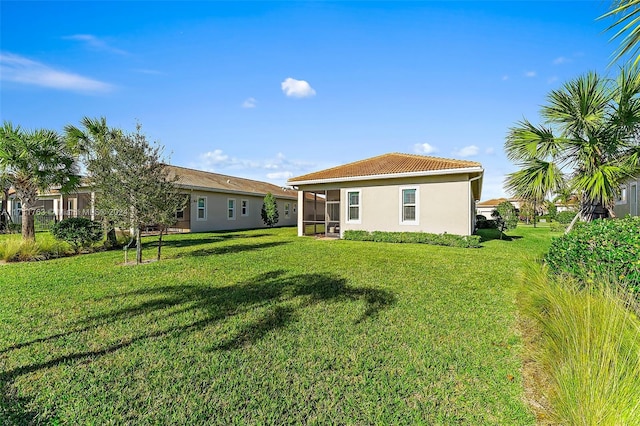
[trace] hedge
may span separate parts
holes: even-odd
[[[569,233],[553,240],[549,252],[544,259],[552,271],[560,273],[568,273],[586,281],[593,280],[616,281],[635,290],[640,290],[640,217],[629,217],[622,219],[601,219],[588,223],[580,223]]]
[[[365,231],[348,230],[344,232],[343,239],[354,241],[368,241],[398,243],[415,243],[456,247],[469,248],[475,248],[480,247],[480,236],[475,235],[469,236],[463,236],[452,234],[436,234],[421,232],[391,232],[375,231],[371,232]]]

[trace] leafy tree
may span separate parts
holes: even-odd
[[[14,188],[22,206],[22,239],[27,240],[35,240],[35,231],[34,216],[37,204],[39,191],[44,191],[54,186],[59,186],[62,193],[67,192],[76,187],[79,181],[79,176],[76,169],[76,159],[70,147],[60,135],[54,131],[45,129],[39,129],[31,131],[24,130],[18,126],[14,127],[10,122],[5,122],[0,131],[0,172]]]
[[[547,216],[549,219],[549,221],[552,221],[556,219],[557,213],[557,207],[554,202],[550,201],[545,201],[545,205],[547,212]]]
[[[263,221],[267,226],[272,227],[278,223],[279,217],[276,199],[270,192],[266,194],[264,199],[263,204],[261,211],[261,216]]]
[[[527,224],[534,223],[536,211],[533,203],[529,201],[523,201],[520,206],[519,211],[519,217],[523,219]]]
[[[103,233],[100,223],[91,220],[86,218],[78,217],[71,217],[63,220],[55,224],[52,228],[52,233],[55,238],[69,243],[77,253],[80,249],[89,247],[102,239]]]
[[[90,181],[99,194],[96,198],[96,207],[107,220],[122,228],[129,228],[133,230],[136,244],[136,263],[142,263],[141,232],[145,226],[161,222],[167,227],[167,217],[176,213],[175,203],[171,199],[178,176],[169,177],[169,172],[162,158],[163,149],[160,145],[149,143],[138,124],[134,133],[126,133],[118,129],[101,128],[100,134],[106,136],[81,147]]]
[[[536,126],[524,119],[509,131],[505,145],[507,156],[522,168],[507,177],[507,187],[514,193],[536,200],[544,199],[543,195],[561,190],[565,187],[571,191],[581,193],[580,214],[584,220],[613,216],[613,207],[621,183],[640,170],[640,146],[636,137],[640,128],[640,76],[637,69],[622,69],[616,81],[603,78],[592,72],[566,83],[561,89],[551,91],[540,113],[548,126]],[[570,170],[569,176],[563,176],[560,169]]]
[[[497,222],[498,228],[501,232],[501,239],[503,234],[505,230],[514,229],[517,227],[518,219],[517,211],[513,205],[509,201],[505,201],[500,203],[492,213],[492,217]]]
[[[150,215],[154,218],[154,222],[159,230],[159,234],[157,254],[157,260],[160,261],[161,257],[162,239],[167,230],[176,223],[176,212],[185,208],[188,201],[188,196],[180,191],[176,185],[177,177],[172,177],[168,175],[166,179],[157,181],[154,187],[149,189],[153,191],[150,197],[150,206],[153,210]]]

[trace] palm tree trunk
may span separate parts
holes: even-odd
[[[581,212],[577,212],[575,216],[565,231],[565,234],[568,234],[572,229],[577,221],[580,217],[581,216]]]
[[[22,240],[35,240],[35,218],[33,209],[29,208],[25,208],[25,206],[23,203],[22,214]]]

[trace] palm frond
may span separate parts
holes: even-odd
[[[529,200],[541,201],[545,199],[547,195],[562,190],[565,186],[565,181],[563,173],[556,163],[544,161],[537,159],[533,159],[529,161],[521,164],[522,168],[515,172],[508,175],[505,181],[505,188],[512,196]]]
[[[509,159],[516,162],[527,161],[533,158],[549,159],[554,157],[558,151],[562,140],[555,138],[552,129],[540,126],[538,128],[526,120],[519,122],[517,126],[510,129],[505,142],[505,151]]]
[[[640,7],[640,0],[621,0],[614,3],[615,5],[613,9],[598,18],[599,19],[614,17],[618,18],[615,22],[607,28],[607,31],[612,30],[617,28],[617,32],[611,37],[611,41],[622,38],[620,45],[613,55],[610,65],[611,65],[629,53],[636,56],[633,65],[637,65],[640,59],[639,51],[638,47],[640,42]]]

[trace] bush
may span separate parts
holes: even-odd
[[[563,224],[570,224],[572,220],[573,220],[577,213],[578,212],[568,211],[562,211],[564,212],[557,213],[555,220],[560,223]]]
[[[498,227],[498,223],[494,220],[480,220],[476,222],[476,229],[497,229]]]
[[[640,290],[640,217],[629,217],[622,219],[601,219],[588,223],[580,223],[569,233],[553,240],[549,252],[544,259],[552,271],[558,273],[567,273],[586,281],[601,280],[615,280],[637,291]]]
[[[564,232],[566,229],[566,225],[558,222],[552,222],[549,227],[551,232]]]
[[[372,231],[374,232],[348,230],[344,232],[343,238],[346,240],[359,241],[390,242],[388,243],[414,243],[436,245],[469,248],[473,248],[480,247],[480,236],[475,235],[469,236],[462,236],[451,234],[436,234],[421,232],[394,232]]]
[[[638,306],[631,295],[616,286],[594,284],[586,286],[574,280],[558,277],[550,279],[548,274],[543,271],[532,269],[526,277],[519,301],[526,316],[533,320],[540,337],[535,340],[539,346],[534,356],[547,376],[543,381],[549,388],[544,390],[551,403],[551,419],[553,424],[586,425],[640,424],[640,405],[637,398],[640,393],[640,342],[638,338],[640,319],[629,310],[638,312]]]
[[[88,248],[93,244],[100,241],[103,235],[101,224],[90,220],[86,218],[69,218],[63,220],[52,227],[52,233],[55,238],[69,243],[77,253],[82,248]]]

